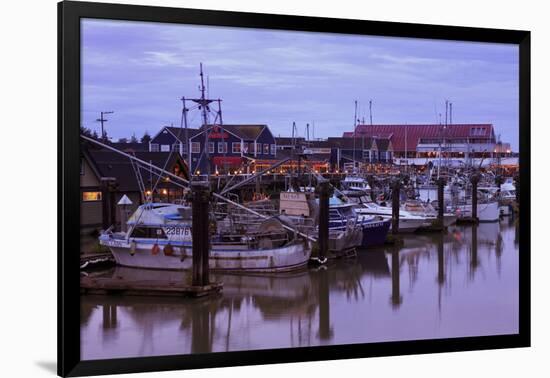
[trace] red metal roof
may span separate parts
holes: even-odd
[[[443,134],[446,138],[455,139],[487,139],[494,140],[493,124],[454,124],[445,126],[438,124],[415,124],[405,125],[401,124],[399,125],[358,125],[355,132],[344,132],[343,137],[359,137],[364,135],[368,137],[382,137],[386,138],[391,135],[390,137],[394,151],[405,151],[405,147],[411,151],[417,148],[418,141],[422,138],[440,138]]]

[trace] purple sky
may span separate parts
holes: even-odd
[[[498,134],[516,150],[518,146],[518,47],[514,45],[439,41],[412,39],[196,26],[121,21],[83,20],[82,25],[82,124],[99,131],[99,111],[114,111],[106,125],[109,135],[115,138],[143,135],[144,131],[154,134],[164,125],[179,125],[181,116],[181,97],[199,97],[199,62],[203,63],[205,73],[209,78],[209,94],[211,98],[221,98],[225,123],[267,123],[275,135],[290,135],[292,122],[296,121],[300,135],[304,134],[306,123],[315,124],[315,137],[338,136],[353,129],[354,99],[359,101],[359,115],[368,120],[368,101],[373,100],[373,123],[435,123],[445,112],[445,100],[453,101],[453,123],[493,123]],[[191,113],[191,127],[199,127],[199,116]]]

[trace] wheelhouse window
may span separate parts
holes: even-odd
[[[159,227],[153,227],[137,226],[132,230],[131,237],[140,238],[164,239],[166,239],[167,238],[165,234],[163,229]]]
[[[82,201],[85,202],[101,201],[102,199],[101,192],[99,191],[86,191],[82,193]]]

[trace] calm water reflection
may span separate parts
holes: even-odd
[[[452,227],[447,234],[424,234],[407,236],[403,247],[361,251],[357,258],[339,261],[322,270],[312,270],[286,275],[264,276],[214,275],[214,279],[224,281],[224,293],[216,298],[194,300],[145,297],[99,296],[82,296],[81,301],[81,347],[83,359],[91,359],[195,353],[333,344],[339,344],[518,333],[518,230],[512,219],[505,219],[499,223],[482,224],[478,227]],[[148,271],[118,267],[100,274],[128,277],[162,277],[169,280],[181,280],[184,273]]]

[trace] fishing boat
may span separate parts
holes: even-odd
[[[371,190],[370,186],[364,178],[354,174],[352,175],[347,175],[341,183],[342,189],[346,191],[360,191],[367,192]]]
[[[355,213],[361,216],[379,216],[388,221],[390,224],[389,228],[391,229],[392,208],[387,206],[382,206],[372,201],[366,193],[358,191],[356,194],[348,194],[347,198],[349,202],[356,205],[353,209]],[[403,209],[400,209],[399,214],[399,232],[413,232],[422,227],[427,227],[431,226],[431,220],[426,218],[425,216],[415,215]]]
[[[402,208],[410,213],[424,217],[431,222],[430,226],[423,226],[419,228],[428,230],[439,227],[439,221],[438,214],[436,210],[430,203],[426,203],[419,200],[408,200],[403,204]],[[443,215],[443,227],[448,227],[453,224],[457,222],[457,215],[446,211]]]
[[[352,203],[346,203],[334,196],[329,199],[329,230],[343,230],[349,227],[350,224],[358,226],[362,231],[362,235],[359,246],[364,247],[369,247],[384,244],[386,237],[391,225],[391,221],[380,216],[359,214],[354,211],[355,205]]]
[[[178,270],[192,269],[192,257],[191,208],[187,206],[163,203],[148,203],[138,207],[127,223],[127,232],[115,232],[111,229],[102,232],[99,238],[100,244],[110,249],[118,265],[139,268]],[[214,271],[278,272],[299,269],[307,265],[311,252],[311,243],[286,230],[283,226],[283,221],[275,217],[263,220],[256,228],[245,233],[234,232],[226,227],[228,223],[220,222],[210,241],[209,268]],[[211,219],[211,223],[218,223],[215,219]]]
[[[477,208],[477,217],[479,222],[496,222],[500,219],[500,214],[498,201],[492,200],[478,201]],[[457,219],[459,220],[472,217],[472,205],[471,200],[465,203],[447,207],[447,212],[453,212],[457,215]]]

